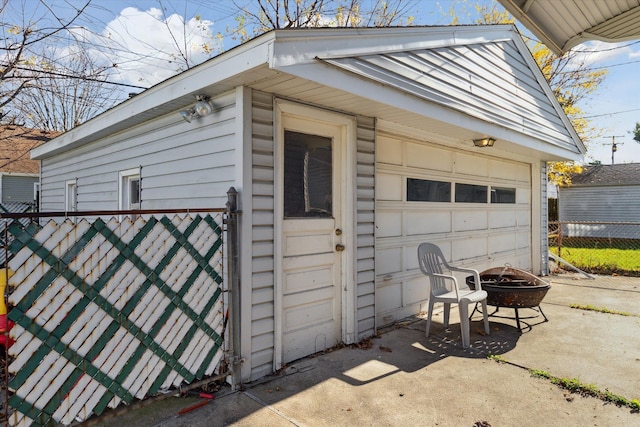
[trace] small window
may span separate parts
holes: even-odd
[[[332,164],[332,138],[290,131],[285,131],[284,152],[284,218],[332,218],[333,185],[332,180],[333,169]]]
[[[65,212],[77,211],[77,180],[70,180],[66,181],[65,190]]]
[[[133,210],[140,209],[141,199],[141,184],[140,169],[134,169],[120,172],[120,187],[119,185],[120,198],[119,209],[124,210]]]
[[[455,188],[455,202],[462,203],[488,203],[487,196],[488,190],[487,186],[467,184],[456,183]]]
[[[447,182],[408,178],[407,179],[407,201],[441,202],[451,202],[451,183]]]
[[[510,188],[492,187],[491,192],[491,203],[504,204],[516,204],[516,188]]]

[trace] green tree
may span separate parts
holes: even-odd
[[[634,130],[632,131],[633,135],[633,140],[634,140],[639,143],[640,143],[640,123],[638,122],[636,122]]]

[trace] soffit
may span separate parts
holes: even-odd
[[[561,55],[577,45],[589,40],[598,40],[610,42],[616,42],[633,39],[640,37],[640,0],[502,0],[498,0],[507,10],[555,53]]]

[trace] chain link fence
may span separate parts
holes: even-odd
[[[640,223],[630,222],[598,222],[576,221],[564,222],[557,221],[549,223],[548,243],[550,251],[572,265],[586,272],[596,274],[615,274],[629,276],[640,276]]]

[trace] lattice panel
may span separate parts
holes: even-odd
[[[8,267],[16,273],[9,280],[11,312],[8,317],[16,323],[11,333],[15,343],[9,350],[12,356],[9,405],[14,411],[10,418],[11,425],[41,425],[82,421],[105,410],[211,375],[223,356],[224,311],[222,293],[222,217],[206,216],[167,217],[119,221],[115,219],[57,223],[52,221],[40,228],[33,225],[23,229],[17,224],[8,229],[14,237],[11,249],[15,256]]]

